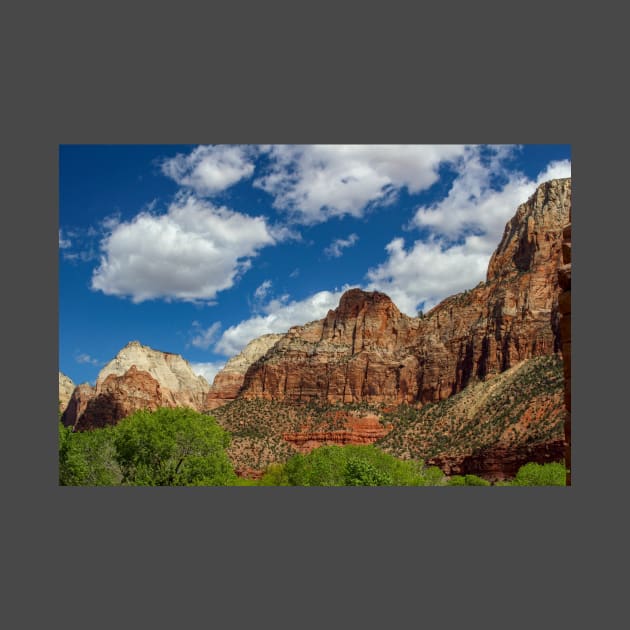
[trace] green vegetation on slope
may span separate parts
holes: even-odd
[[[416,486],[439,485],[444,477],[443,473],[436,467],[425,468],[422,462],[400,460],[371,445],[356,445],[338,446],[321,446],[306,455],[296,454],[284,464],[272,464],[261,480],[260,485],[325,486]]]
[[[438,455],[458,456],[472,453],[500,442],[508,448],[563,439],[564,406],[562,362],[555,354],[528,360],[487,381],[472,383],[464,390],[440,402],[426,404],[421,409],[408,405],[402,405],[382,415],[382,422],[391,422],[394,427],[390,433],[377,442],[378,446],[397,457],[425,460]],[[524,419],[529,417],[531,421],[523,426]]]
[[[296,454],[284,464],[275,463],[268,466],[260,481],[236,477],[226,453],[230,438],[212,419],[187,409],[161,409],[155,412],[137,412],[116,426],[75,433],[59,423],[59,485],[98,486],[125,485],[250,486],[486,486],[490,483],[474,475],[446,477],[436,466],[425,467],[422,461],[398,459],[372,445],[322,446],[306,455]],[[562,463],[539,464],[531,463],[522,467],[512,482],[500,482],[494,485],[511,486],[565,485],[565,467]]]

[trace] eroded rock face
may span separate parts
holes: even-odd
[[[437,466],[448,475],[459,475],[474,474],[482,477],[490,481],[497,481],[513,478],[521,466],[531,462],[542,464],[560,461],[564,458],[564,440],[555,440],[554,441],[513,447],[498,445],[486,449],[482,452],[460,458],[451,456],[439,456],[428,460],[428,464]]]
[[[221,371],[215,376],[212,386],[206,396],[205,405],[206,410],[212,410],[236,398],[243,383],[245,374],[250,365],[261,357],[282,338],[283,334],[266,334],[253,340],[237,355],[229,360]]]
[[[567,470],[566,484],[571,486],[571,352],[571,232],[571,222],[563,229],[562,259],[563,263],[558,272],[559,283],[562,290],[559,298],[560,332],[564,372],[564,397],[567,414],[564,425],[565,441],[565,462]]]
[[[206,395],[210,387],[203,377],[195,375],[188,363],[179,355],[158,351],[134,341],[123,348],[100,372],[94,387],[85,384],[76,388],[62,417],[63,424],[81,430],[109,425],[140,409],[154,410],[160,407],[187,407],[200,411],[204,408]]]
[[[161,389],[159,382],[146,371],[140,371],[134,365],[122,375],[110,374],[94,388],[84,385],[76,389],[72,400],[64,417],[64,423],[73,425],[76,431],[97,428],[115,424],[121,419],[138,410],[146,410],[153,411],[162,406],[172,407],[176,406],[172,397]]]
[[[292,329],[246,371],[240,397],[291,401],[326,400],[330,402],[424,403],[442,400],[462,390],[473,377],[483,379],[503,371],[529,358],[559,351],[558,314],[558,268],[561,262],[562,229],[567,223],[571,206],[571,179],[567,178],[543,183],[507,224],[502,240],[490,261],[486,281],[469,291],[447,298],[422,318],[411,318],[401,313],[385,294],[354,289],[343,294],[338,308],[332,311],[322,320]]]
[[[59,411],[62,412],[65,410],[75,388],[74,382],[67,376],[60,371],[59,372]]]
[[[282,438],[295,446],[299,452],[307,453],[315,448],[326,445],[358,445],[371,444],[388,434],[392,427],[381,424],[379,417],[375,415],[365,415],[358,417],[349,415],[344,420],[344,429],[323,431],[311,430],[307,429],[297,432],[283,434]]]

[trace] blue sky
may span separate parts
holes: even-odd
[[[130,340],[180,355],[211,382],[216,371],[251,339],[323,317],[348,287],[387,292],[402,311],[414,316],[421,307],[425,312],[446,296],[472,287],[484,279],[489,257],[502,236],[505,223],[541,182],[571,175],[570,145],[61,145],[59,151],[59,369],[77,383],[94,381],[101,368]]]

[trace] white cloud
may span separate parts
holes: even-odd
[[[272,285],[272,280],[266,280],[255,290],[254,295],[257,300],[264,300],[268,293]]]
[[[449,295],[471,288],[485,278],[489,259],[501,239],[505,224],[514,214],[518,206],[529,198],[539,184],[553,178],[570,177],[571,165],[568,160],[551,163],[532,181],[520,172],[510,172],[503,164],[514,148],[502,146],[491,148],[489,155],[477,147],[468,149],[457,165],[458,174],[447,196],[438,202],[418,209],[412,222],[413,226],[429,230],[429,239],[416,241],[409,249],[405,249],[403,238],[393,239],[386,248],[389,257],[385,262],[368,271],[369,290],[377,289],[386,292],[405,313],[414,315],[418,305],[424,302],[424,310],[428,310]],[[492,184],[498,180],[503,183],[498,189]]]
[[[468,149],[458,165],[459,174],[446,197],[438,202],[418,209],[411,223],[417,227],[430,228],[432,232],[450,239],[457,239],[467,232],[485,233],[489,244],[493,249],[498,244],[506,223],[513,215],[518,205],[526,201],[540,183],[553,178],[571,176],[571,166],[569,161],[552,162],[535,180],[531,180],[521,173],[508,171],[503,161],[510,155],[510,147],[495,147],[489,158],[484,159],[481,150],[477,147]],[[498,177],[505,182],[498,191],[492,184]]]
[[[416,316],[416,307],[423,302],[425,311],[431,308],[442,299],[453,294],[473,287],[485,276],[488,260],[484,247],[480,255],[478,237],[470,237],[466,244],[444,248],[438,238],[425,242],[417,240],[411,249],[405,250],[403,238],[394,239],[386,247],[388,257],[386,261],[374,269],[369,270],[367,275],[370,282],[366,290],[378,290],[388,294],[400,310],[411,316]]]
[[[256,256],[259,249],[276,242],[264,218],[245,215],[223,207],[219,208],[191,196],[179,196],[170,206],[166,214],[158,215],[142,212],[129,222],[118,223],[101,243],[102,253],[100,264],[92,275],[92,288],[109,295],[130,296],[134,303],[159,298],[189,301],[212,300],[217,292],[232,287],[239,274],[245,272],[251,265],[250,258]]]
[[[329,257],[333,257],[337,258],[342,255],[342,250],[352,246],[358,241],[358,237],[355,233],[351,233],[347,239],[336,239],[327,247],[324,250],[325,255]]]
[[[208,383],[212,384],[215,376],[224,366],[226,362],[190,362],[190,367],[194,373],[205,378]]]
[[[75,362],[82,364],[88,364],[96,366],[100,365],[101,363],[99,360],[92,357],[86,353],[80,353],[75,356]]]
[[[268,172],[253,183],[275,197],[274,207],[288,211],[300,222],[307,224],[322,222],[334,216],[352,215],[358,217],[363,215],[368,205],[374,203],[387,204],[393,201],[398,190],[406,186],[410,192],[415,193],[428,188],[437,181],[439,165],[446,161],[452,161],[463,155],[465,147],[457,145],[275,145],[260,148],[269,155],[272,164]]]
[[[203,349],[208,349],[211,344],[215,341],[221,326],[221,322],[216,322],[206,329],[202,329],[198,322],[193,322],[193,326],[196,332],[196,333],[191,342],[193,346]]]
[[[348,286],[339,291],[321,291],[303,300],[288,302],[288,295],[272,300],[262,308],[265,315],[257,315],[225,330],[215,347],[215,351],[227,356],[232,356],[238,353],[251,340],[267,333],[283,333],[293,326],[304,324],[311,321],[323,318],[329,310],[337,307],[341,296]]]
[[[70,248],[72,244],[70,240],[63,237],[63,234],[61,229],[59,229],[59,249],[65,249]]]
[[[190,188],[200,195],[205,196],[215,194],[252,175],[254,171],[253,155],[254,147],[229,145],[198,146],[188,155],[178,154],[173,158],[165,160],[161,166],[162,172],[175,181],[181,186]]]

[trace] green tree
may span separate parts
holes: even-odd
[[[114,457],[114,429],[109,427],[82,432],[74,432],[71,427],[65,427],[60,422],[58,426],[59,436],[59,485],[106,486],[119,484],[121,477],[120,469]]]
[[[272,463],[267,468],[264,475],[260,480],[258,485],[263,486],[286,486],[290,485],[288,475],[284,465],[279,463]]]
[[[122,468],[124,485],[162,486],[201,485],[230,485],[236,482],[236,475],[225,450],[230,444],[230,435],[218,425],[215,419],[186,408],[161,408],[153,412],[139,411],[124,419],[117,425],[115,439],[116,459]]]
[[[370,462],[353,457],[346,462],[345,477],[345,485],[350,486],[392,486],[392,478],[386,472],[379,470]]]
[[[515,486],[566,486],[566,469],[564,464],[559,462],[554,462],[542,464],[531,462],[522,466],[518,471],[512,483]]]
[[[287,461],[282,472],[282,478],[290,485],[305,486],[383,485],[404,486],[420,486],[441,483],[443,476],[439,469],[425,469],[422,462],[400,460],[371,445],[349,445],[345,446],[325,446],[315,449],[306,455],[295,455]],[[271,475],[265,481],[272,481]]]

